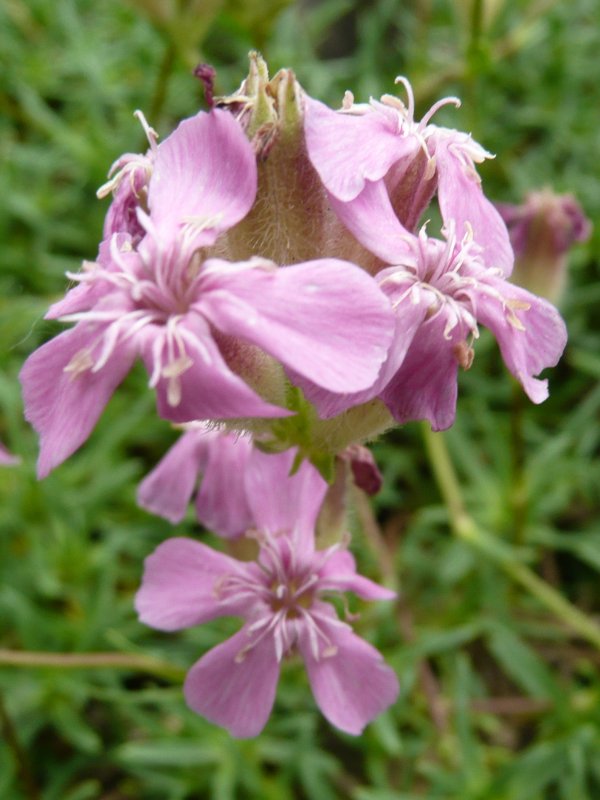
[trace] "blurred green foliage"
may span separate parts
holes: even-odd
[[[64,272],[95,256],[106,205],[94,197],[113,159],[144,144],[132,111],[140,107],[163,135],[202,104],[200,85],[190,76],[196,61],[217,66],[217,92],[234,91],[245,74],[247,50],[259,47],[273,68],[292,66],[308,92],[336,105],[349,87],[359,99],[391,91],[398,72],[412,79],[420,112],[442,95],[459,94],[464,108],[440,112],[442,123],[471,131],[498,158],[481,169],[488,196],[518,202],[526,190],[546,185],[576,194],[592,221],[599,219],[600,6],[596,1],[470,0],[326,0],[322,2],[150,0],[5,0],[0,7],[0,438],[22,457],[22,466],[0,471],[0,647],[12,650],[149,654],[184,669],[224,635],[220,624],[166,636],[139,625],[131,608],[144,557],[173,530],[135,507],[135,483],[159,458],[176,435],[153,414],[153,399],[140,372],[130,375],[84,448],[42,483],[35,481],[36,438],[23,421],[17,376],[22,360],[58,327],[41,319],[50,301],[65,288]],[[285,670],[272,720],[257,741],[235,741],[185,708],[178,681],[140,670],[0,667],[0,797],[10,800],[241,799],[282,800],[593,800],[600,796],[600,650],[578,637],[492,560],[449,533],[449,518],[428,465],[418,425],[393,432],[374,447],[387,481],[375,504],[381,535],[363,506],[354,514],[355,545],[365,573],[400,586],[400,603],[362,609],[358,626],[397,670],[403,687],[398,703],[356,740],[335,731],[317,714],[300,666]],[[461,377],[458,419],[447,438],[470,515],[496,536],[516,563],[525,563],[592,619],[600,615],[599,415],[600,335],[598,327],[600,230],[573,254],[570,287],[563,306],[571,340],[562,364],[551,375],[551,399],[533,408],[513,388],[490,337],[481,336],[473,369]],[[177,533],[199,533],[191,514]]]

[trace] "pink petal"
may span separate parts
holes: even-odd
[[[265,454],[255,449],[248,462],[246,472],[246,483],[248,500],[256,528],[268,530],[273,534],[283,531],[293,532],[294,546],[297,553],[312,553],[314,548],[314,529],[317,517],[327,490],[327,484],[312,465],[305,461],[294,475],[289,474],[294,460],[295,450],[289,450],[280,454]]]
[[[92,282],[86,281],[77,284],[66,292],[65,296],[51,306],[45,315],[45,319],[53,319],[91,309],[97,303],[110,294],[115,292],[115,286],[107,280],[100,277],[100,271],[105,270],[109,272],[119,269],[114,263],[111,251],[111,240],[104,240],[100,245],[97,262],[84,262],[84,268],[82,272],[94,275],[94,269],[97,276]],[[139,255],[131,250],[131,236],[120,234],[114,238],[113,246],[119,253],[119,258],[124,262],[128,262],[133,271],[141,263]]]
[[[533,377],[546,368],[556,366],[567,342],[567,332],[565,324],[555,307],[544,299],[540,298],[521,288],[497,280],[497,288],[504,295],[508,305],[513,304],[513,313],[508,319],[502,304],[498,299],[483,292],[477,294],[477,319],[493,332],[497,340],[504,360],[511,373],[519,380],[530,399],[535,403],[542,403],[548,396],[548,380],[540,380]]]
[[[253,524],[247,499],[244,480],[247,461],[253,446],[249,438],[205,428],[187,430],[139,486],[137,499],[140,506],[151,512],[164,517],[174,524],[182,520],[201,473],[201,483],[196,499],[197,517],[204,526],[223,537],[239,537]]]
[[[411,255],[410,242],[414,237],[403,227],[394,210],[385,183],[381,181],[376,183],[368,183],[359,195],[350,202],[342,202],[330,196],[330,204],[340,220],[362,245],[388,265],[396,265],[402,262],[404,256]]]
[[[152,513],[165,518],[174,524],[180,522],[184,517],[196,485],[199,470],[203,469],[208,457],[208,447],[212,437],[219,434],[205,432],[189,431],[182,435],[152,471],[146,477],[138,487],[137,502],[143,508]]]
[[[424,419],[429,421],[434,430],[441,430],[451,426],[455,417],[457,393],[457,379],[458,363],[453,351],[455,345],[461,337],[459,332],[455,334],[457,341],[444,339],[444,330],[446,321],[442,312],[425,321],[418,330],[400,368],[380,395],[394,417],[400,423]]]
[[[336,727],[352,735],[359,735],[366,725],[395,702],[399,689],[397,677],[393,670],[383,662],[382,654],[347,628],[322,624],[323,628],[336,648],[336,654],[315,659],[306,632],[300,637],[299,646],[305,661],[309,679],[315,699],[324,716]]]
[[[396,593],[377,584],[356,572],[356,565],[353,555],[347,550],[339,550],[332,555],[319,570],[319,588],[341,591],[350,591],[363,599],[371,601],[380,600],[391,600],[396,598]]]
[[[435,151],[438,179],[438,200],[442,216],[447,228],[454,219],[458,242],[472,229],[474,240],[483,250],[482,257],[486,266],[500,269],[507,278],[511,274],[514,261],[514,255],[505,223],[494,205],[485,197],[476,174],[470,174],[452,149],[452,139],[443,138],[435,142]]]
[[[36,350],[26,361],[21,371],[20,378],[22,382],[26,417],[40,435],[40,453],[38,461],[38,477],[42,478],[74,452],[89,436],[105,406],[116,388],[122,381],[131,368],[135,357],[133,350],[120,346],[116,348],[106,365],[96,372],[88,370],[73,377],[73,373],[65,372],[65,368],[77,353],[86,349],[95,338],[88,325],[81,324],[59,335]]]
[[[84,282],[76,285],[67,291],[64,297],[52,304],[45,315],[44,319],[59,319],[60,317],[90,309],[94,304],[100,300],[103,294],[114,291],[114,287],[106,282],[96,281],[92,284]]]
[[[126,154],[114,164],[110,171],[111,175],[127,167],[117,187],[113,192],[113,198],[106,215],[103,228],[103,235],[106,240],[115,233],[128,233],[136,243],[146,234],[140,223],[136,213],[147,188],[153,165],[154,153],[151,149],[145,156],[130,154]]]
[[[387,354],[394,327],[393,314],[389,303],[371,276],[352,264],[334,259],[324,259],[277,269],[254,268],[245,270],[231,269],[231,265],[213,260],[206,263],[209,273],[204,293],[198,306],[219,330],[258,345],[293,371],[326,389],[336,392],[360,391],[372,385]]]
[[[172,631],[196,625],[221,616],[238,615],[242,609],[238,608],[230,602],[218,600],[218,582],[224,575],[237,574],[244,567],[241,563],[194,540],[178,537],[166,540],[152,554],[146,558],[142,584],[135,597],[135,607],[141,622],[160,630]]]
[[[272,638],[268,636],[244,654],[243,660],[235,660],[249,641],[245,628],[208,652],[190,670],[185,681],[184,690],[187,703],[193,710],[211,721],[228,729],[234,738],[249,738],[258,735],[266,724],[273,706],[279,674],[279,667]]]
[[[415,138],[400,135],[398,131],[398,113],[379,104],[365,113],[355,115],[333,111],[320,102],[306,97],[304,124],[309,157],[328,191],[338,199],[345,202],[352,200],[364,189],[366,181],[378,181],[384,177],[392,165],[402,158],[411,157],[419,146]]]
[[[264,401],[238,376],[230,370],[220,353],[207,323],[200,317],[190,314],[180,325],[180,330],[187,330],[186,353],[192,364],[178,377],[181,399],[174,404],[169,401],[169,380],[163,377],[157,383],[157,402],[160,416],[174,422],[187,422],[197,420],[213,420],[254,417],[276,417],[287,416],[291,413]],[[154,367],[154,336],[165,336],[165,330],[156,326],[147,326],[142,333],[145,339],[142,353],[148,372],[152,374]]]
[[[199,491],[196,498],[196,506],[198,519],[205,527],[223,537],[234,538],[241,536],[254,524],[248,500],[245,480],[252,451],[252,441],[247,437],[230,434],[217,434],[210,442]]]
[[[400,368],[415,336],[427,312],[425,305],[415,305],[409,298],[398,304],[395,310],[395,321],[394,336],[387,357],[376,380],[370,388],[362,392],[342,394],[329,392],[301,379],[296,379],[296,383],[301,387],[305,396],[316,408],[321,418],[326,419],[336,416],[348,409],[369,401],[383,392]],[[391,269],[378,273],[377,279],[385,293],[394,301],[394,289],[400,291],[400,287],[394,285],[391,289],[384,285],[383,277],[395,270]]]
[[[201,112],[194,117],[183,121],[172,134],[159,145],[149,187],[148,200],[151,220],[161,242],[166,243],[178,238],[185,224],[191,224],[191,249],[213,244],[219,234],[236,224],[248,213],[255,199],[257,175],[255,155],[239,124],[231,114],[217,109],[209,113]],[[194,222],[200,223],[194,231],[192,226]]]

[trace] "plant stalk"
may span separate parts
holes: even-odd
[[[0,666],[28,667],[58,669],[126,669],[151,673],[177,682],[183,679],[186,671],[182,668],[153,657],[140,654],[116,653],[111,652],[65,653],[34,651],[19,651],[0,649]]]
[[[434,433],[427,424],[423,423],[422,427],[424,441],[434,476],[449,513],[451,527],[455,535],[466,542],[485,555],[513,580],[524,588],[549,610],[581,637],[600,649],[600,627],[555,589],[519,560],[514,549],[479,527],[466,510],[459,482],[449,455],[443,433]]]

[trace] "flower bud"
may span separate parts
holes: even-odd
[[[383,481],[381,473],[370,450],[363,446],[358,444],[352,444],[342,453],[342,457],[349,461],[355,485],[367,494],[371,496],[376,494],[380,491]]]
[[[290,68],[281,70],[271,79],[265,62],[259,54],[251,52],[249,75],[235,94],[216,99],[216,106],[230,110],[237,117],[252,144],[257,156],[258,182],[257,200],[249,214],[227,235],[229,258],[246,259],[258,253],[280,265],[285,265],[319,258],[325,250],[326,197],[317,175],[307,157],[303,132],[303,91]]]
[[[244,260],[258,253],[281,266],[317,259],[328,253],[357,264],[368,271],[373,271],[374,258],[347,230],[332,211],[325,189],[307,153],[304,128],[306,96],[292,69],[281,69],[270,79],[267,64],[259,53],[251,52],[249,74],[237,91],[230,95],[215,98],[215,106],[231,112],[242,126],[257,155],[258,186],[256,202],[248,215],[216,246],[226,248],[224,253],[214,252],[228,258]]]
[[[512,281],[521,286],[556,303],[560,302],[566,284],[567,255],[574,242],[584,242],[590,235],[592,225],[572,194],[558,195],[549,188],[527,194],[523,205],[499,204],[498,209],[507,225],[516,258]]]

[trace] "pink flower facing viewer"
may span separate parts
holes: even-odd
[[[470,368],[474,355],[472,344],[479,334],[478,324],[483,324],[492,331],[499,345],[504,362],[534,403],[540,403],[548,397],[548,382],[534,377],[547,367],[555,366],[564,350],[567,338],[566,327],[558,312],[549,302],[509,283],[498,269],[494,270],[484,265],[480,249],[468,234],[458,243],[451,229],[444,232],[446,241],[429,238],[424,232],[410,240],[410,252],[396,260],[395,264],[377,275],[377,279],[394,304],[399,320],[405,312],[412,323],[407,334],[400,330],[403,346],[409,342],[405,358],[380,395],[397,420],[428,419],[435,430],[447,428],[453,423],[456,409],[458,367]]]
[[[329,258],[279,268],[259,257],[238,264],[211,257],[204,261],[204,250],[248,213],[256,195],[257,177],[255,154],[237,122],[229,113],[215,109],[184,121],[153,153],[147,196],[148,214],[138,205],[136,216],[145,233],[138,245],[130,232],[132,192],[127,195],[127,213],[113,215],[111,226],[121,220],[127,231],[114,233],[101,246],[97,263],[85,263],[77,286],[50,309],[47,317],[78,323],[31,354],[21,373],[27,417],[42,439],[37,473],[42,477],[76,450],[89,435],[113,391],[125,377],[137,356],[142,358],[150,376],[150,386],[156,388],[159,414],[172,421],[284,416],[291,413],[263,399],[229,366],[236,340],[255,345],[289,368],[297,380],[307,380],[338,394],[366,389],[374,383],[393,334],[393,314],[388,301],[369,275],[351,263]],[[228,343],[227,363],[219,347],[224,338]]]
[[[405,230],[395,215],[387,197],[375,187],[365,189],[362,195],[378,196],[372,206],[355,203],[340,207],[340,215],[351,232],[389,267],[382,269],[375,277],[395,308],[397,323],[396,336],[376,384],[378,394],[399,423],[425,418],[435,430],[447,429],[455,420],[458,367],[470,368],[474,354],[472,343],[479,336],[478,324],[486,325],[495,336],[508,369],[518,379],[532,402],[541,403],[548,395],[547,381],[534,378],[543,370],[557,363],[566,344],[567,332],[562,318],[551,303],[507,282],[501,268],[491,268],[484,263],[481,249],[468,231],[461,240],[457,240],[452,222],[443,233],[445,240],[428,237],[423,228],[417,237]],[[335,415],[341,403],[340,398],[313,387],[306,394],[314,402],[318,402],[323,414]],[[363,394],[354,395],[354,402],[362,401]],[[375,241],[373,228],[380,234]]]
[[[225,616],[239,616],[246,621],[239,632],[204,655],[189,671],[184,688],[187,703],[195,712],[228,729],[234,737],[245,738],[257,735],[265,725],[272,709],[282,659],[297,652],[303,658],[316,702],[328,720],[343,731],[358,735],[366,724],[396,700],[398,689],[396,674],[383,661],[380,652],[354,634],[348,624],[340,620],[326,597],[350,590],[366,600],[392,599],[395,594],[357,574],[352,556],[341,543],[319,552],[314,546],[314,524],[327,487],[314,468],[305,462],[293,477],[288,477],[294,454],[266,455],[254,450],[247,465],[245,488],[255,527],[247,533],[259,543],[258,560],[244,563],[192,540],[178,537],[164,542],[147,558],[142,584],[135,601],[141,621],[161,630],[173,631]]]

